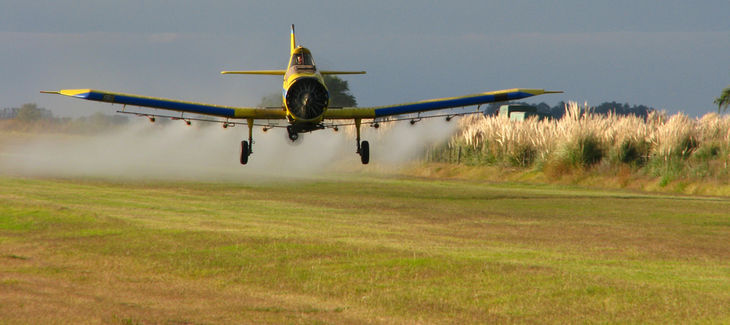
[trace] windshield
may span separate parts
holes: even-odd
[[[314,62],[312,57],[310,53],[304,52],[298,52],[300,53],[295,53],[292,57],[291,64],[289,64],[293,66],[296,65],[305,65],[314,66]]]

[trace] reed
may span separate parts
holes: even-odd
[[[728,179],[728,161],[730,157],[730,116],[710,113],[698,118],[692,118],[682,113],[668,115],[664,112],[653,112],[646,118],[634,116],[602,115],[592,113],[589,106],[571,102],[566,105],[566,113],[563,119],[541,120],[534,118],[523,121],[509,121],[497,116],[476,115],[463,118],[460,122],[459,130],[447,144],[430,149],[425,160],[436,162],[453,162],[453,152],[460,151],[460,163],[471,164],[486,164],[539,169],[549,168],[563,172],[591,169],[598,165],[623,168],[627,166],[633,170],[653,176],[675,178],[704,178],[708,177]]]

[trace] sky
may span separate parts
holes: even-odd
[[[95,0],[57,1],[0,0],[0,108],[15,107],[31,102],[52,110],[58,116],[78,116],[98,112],[114,112],[109,105],[38,93],[42,90],[89,88],[234,106],[255,106],[263,96],[280,91],[281,77],[272,76],[219,75],[220,70],[284,69],[289,55],[289,25],[295,24],[299,43],[312,50],[319,69],[368,71],[366,75],[343,76],[361,106],[383,105],[512,88],[537,88],[566,91],[562,94],[535,96],[531,103],[569,101],[597,105],[606,101],[646,105],[672,113],[681,111],[696,117],[718,109],[712,102],[730,82],[730,0],[664,1],[632,0],[596,1],[574,0],[548,1],[296,1],[192,1],[138,0],[116,1]]]

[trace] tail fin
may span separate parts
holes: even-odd
[[[293,54],[295,47],[296,49],[295,31],[294,24],[292,24],[291,27],[291,39],[290,54]]]

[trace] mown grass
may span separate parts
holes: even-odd
[[[351,177],[311,180],[276,180],[266,183],[154,183],[95,180],[31,179],[0,176],[0,320],[9,323],[71,323],[75,322],[142,323],[462,323],[509,322],[570,323],[584,322],[635,323],[730,322],[730,246],[730,199],[629,193],[544,185],[534,186],[420,179]]]

